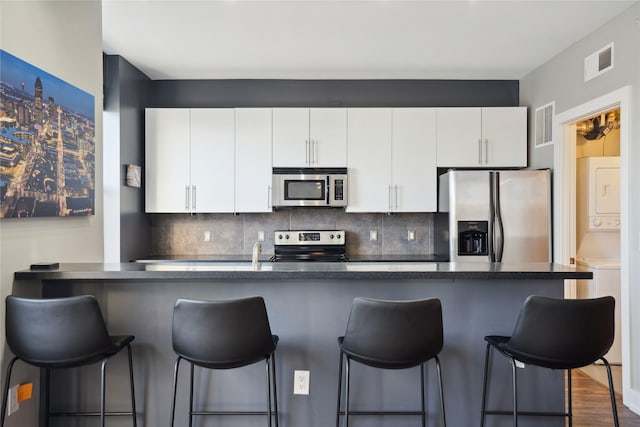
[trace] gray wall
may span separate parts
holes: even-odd
[[[430,107],[519,106],[518,81],[494,80],[280,80],[204,80],[152,81],[150,107],[163,108],[247,107]]]
[[[595,29],[592,33],[520,80],[520,98],[523,105],[529,106],[529,122],[533,123],[534,109],[555,100],[555,114],[562,113],[596,98],[628,85],[632,86],[630,121],[621,125],[629,128],[630,138],[627,152],[622,151],[623,178],[626,171],[628,190],[628,215],[623,217],[623,221],[627,220],[626,231],[629,244],[628,253],[622,253],[623,280],[625,270],[628,271],[628,300],[619,302],[627,305],[630,314],[629,325],[632,341],[625,343],[631,350],[631,366],[622,367],[631,371],[631,386],[624,393],[625,403],[633,402],[636,411],[640,411],[640,337],[640,318],[637,314],[637,308],[640,304],[640,265],[638,261],[640,257],[640,193],[636,190],[640,179],[640,169],[634,166],[640,162],[640,96],[640,1],[602,27]],[[614,69],[585,83],[583,77],[584,58],[610,43],[614,42]],[[554,167],[554,145],[538,149],[530,148],[529,158],[532,167]],[[530,142],[533,138],[532,125],[530,127]]]
[[[144,214],[144,181],[141,188],[126,187],[126,165],[130,164],[142,166],[144,162],[144,108],[148,103],[150,79],[120,56],[104,55],[105,102],[104,109],[106,115],[112,115],[110,121],[117,121],[116,131],[109,137],[105,137],[105,143],[108,148],[117,145],[114,150],[119,149],[119,153],[109,165],[110,170],[113,174],[113,182],[110,187],[118,201],[112,208],[116,209],[109,218],[119,217],[119,224],[114,227],[113,234],[119,234],[119,246],[115,241],[112,249],[115,254],[104,254],[114,260],[127,261],[150,254],[150,228],[148,216]],[[119,255],[115,253],[119,248]]]
[[[386,107],[519,106],[518,81],[488,80],[273,80],[204,80],[150,81],[149,106],[158,108],[267,107]],[[241,214],[237,216],[220,214],[190,216],[186,215],[153,215],[151,254],[158,255],[249,254],[259,229],[265,231],[267,239],[262,249],[267,253],[273,252],[272,232],[277,229],[314,228],[345,228],[348,232],[348,253],[372,255],[405,254],[433,254],[433,214],[384,215],[380,214],[346,214],[342,211],[318,210],[306,210],[253,215]],[[408,227],[417,230],[416,242],[406,242]],[[369,242],[369,229],[379,230],[379,241]],[[212,231],[212,242],[203,242],[202,237],[205,230]]]
[[[101,5],[99,1],[35,1],[0,1],[0,48],[95,96],[95,116],[96,137],[95,215],[90,217],[12,219],[1,219],[0,225],[0,319],[4,319],[4,298],[13,292],[13,272],[27,268],[31,263],[43,261],[78,262],[102,262],[103,249],[102,110],[102,62]],[[20,411],[8,418],[6,426],[36,426],[38,398],[21,403]],[[12,384],[34,382],[34,394],[38,388],[38,370],[22,365],[13,378]],[[2,382],[4,382],[5,368],[10,354],[5,345],[4,320],[0,322],[0,349]]]

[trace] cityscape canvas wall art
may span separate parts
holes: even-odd
[[[16,218],[66,216],[85,216],[95,214],[95,104],[94,96],[0,49],[0,218]]]

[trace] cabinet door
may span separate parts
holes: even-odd
[[[348,166],[349,191],[347,212],[389,212],[391,207],[391,170],[390,166],[391,150],[391,108],[354,108],[348,110],[347,162]]]
[[[347,128],[347,112],[345,108],[311,108],[309,116],[310,154],[310,165],[314,167],[346,167]]]
[[[620,172],[619,168],[596,167],[595,172],[595,186],[594,190],[595,194],[595,215],[620,214]]]
[[[437,166],[442,167],[477,167],[482,166],[481,123],[481,108],[439,108],[437,112]]]
[[[491,108],[482,108],[482,130],[483,158],[483,165],[490,167],[527,167],[527,107],[493,107]]]
[[[309,108],[273,108],[273,167],[310,167],[309,117]]]
[[[180,213],[189,212],[190,208],[189,199],[190,195],[189,168],[190,142],[190,109],[145,109],[145,211],[151,213]]]
[[[236,187],[236,197],[235,212],[272,212],[271,199],[272,165],[271,155],[272,146],[271,142],[272,132],[272,110],[268,108],[242,108],[236,110],[236,143],[235,147],[236,177],[235,183]]]
[[[234,109],[219,108],[211,109],[191,109],[191,189],[192,193],[191,206],[193,212],[234,212],[234,131]]]
[[[392,206],[394,212],[435,212],[437,208],[437,178],[436,155],[436,109],[422,108],[394,108],[393,113],[392,162]]]

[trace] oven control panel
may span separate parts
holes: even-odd
[[[345,245],[345,230],[323,230],[319,231],[299,230],[288,230],[284,231],[275,231],[274,236],[274,245]]]

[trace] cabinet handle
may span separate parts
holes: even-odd
[[[481,166],[482,164],[482,139],[478,139],[478,162]]]
[[[312,164],[316,164],[316,166],[318,162],[317,159],[317,153],[318,141],[313,139],[311,139],[311,150]]]
[[[484,164],[488,164],[488,139],[485,139],[484,142]]]
[[[196,185],[193,185],[192,188],[192,208],[194,212],[196,209]]]
[[[603,185],[602,189],[602,193],[601,193],[603,197],[606,197],[607,189],[608,185]]]
[[[392,208],[391,194],[392,188],[392,187],[390,184],[388,187],[388,208],[390,212]]]
[[[268,195],[267,206],[268,208],[272,208],[272,186],[270,185],[268,185]]]
[[[187,184],[185,187],[185,210],[189,211],[190,202],[190,198],[189,187]]]
[[[311,140],[307,139],[305,141],[305,164],[310,165],[310,141]]]
[[[398,186],[396,183],[395,188],[395,208],[397,211],[398,207]]]

